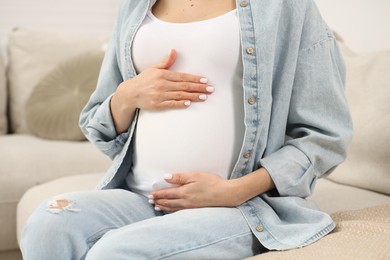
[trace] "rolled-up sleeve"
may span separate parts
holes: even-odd
[[[90,141],[95,144],[97,148],[112,159],[118,154],[126,142],[130,135],[131,127],[127,132],[117,135],[111,114],[110,103],[112,95],[111,95],[105,100],[96,108],[92,117],[91,117],[83,130],[84,133],[88,139]],[[82,116],[87,114],[81,113]]]
[[[294,83],[292,91],[289,109],[285,144],[278,150],[261,159],[260,164],[269,171],[278,191],[281,196],[289,196],[308,197],[312,192],[317,179],[329,173],[346,158],[346,153],[352,137],[352,122],[344,90],[345,82],[345,67],[335,39],[331,36],[305,49],[301,50],[298,59]]]
[[[118,15],[113,34],[108,46],[101,68],[96,89],[91,96],[88,102],[82,111],[80,116],[79,125],[82,131],[89,141],[96,145],[100,150],[112,159],[120,152],[134,128],[130,127],[128,131],[119,135],[116,132],[114,123],[112,118],[110,106],[111,97],[115,92],[120,83],[124,82],[120,68],[121,60],[120,49],[121,44],[119,32],[121,23],[119,19],[122,15]]]

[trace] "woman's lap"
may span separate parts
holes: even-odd
[[[188,209],[138,222],[109,232],[100,239],[91,250],[87,256],[87,259],[105,259],[110,256],[114,259],[129,259],[129,255],[137,259],[241,259],[261,252],[263,248],[253,235],[240,211],[235,208],[204,208],[200,209]]]
[[[90,248],[102,236],[109,230],[119,228],[129,224],[156,216],[153,207],[148,203],[147,199],[141,196],[125,190],[115,189],[117,190],[100,190],[77,192],[59,195],[41,204],[35,211],[29,219],[23,232],[21,242],[21,247],[24,259],[83,259]],[[72,248],[71,253],[67,248]]]
[[[65,194],[56,197],[41,205],[29,220],[22,238],[21,245],[25,259],[54,259],[82,259],[87,255],[87,259],[145,259],[235,259],[246,257],[260,252],[262,246],[254,237],[240,211],[236,208],[213,208],[191,209],[163,215],[156,212],[145,197],[125,190],[105,190],[103,191],[91,191]],[[64,252],[68,248],[73,248],[68,252]]]

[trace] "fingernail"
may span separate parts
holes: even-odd
[[[190,107],[191,103],[190,101],[186,101],[185,100],[184,105],[188,107],[189,105]]]
[[[152,200],[154,199],[154,196],[151,194],[149,194],[148,197],[151,201]]]
[[[201,78],[200,81],[200,83],[204,83],[204,84],[208,83],[208,79],[206,78]]]
[[[199,99],[202,100],[207,100],[208,97],[206,97],[208,96],[203,94],[199,96]]]
[[[171,174],[166,174],[162,177],[165,179],[169,180],[173,178],[173,175]]]
[[[161,211],[161,209],[160,208],[156,206],[156,207],[153,208],[157,211]]]
[[[151,204],[154,204],[154,201],[150,199],[150,200],[147,201]]]
[[[215,88],[210,86],[205,89],[209,92],[214,92],[215,89],[213,89]]]

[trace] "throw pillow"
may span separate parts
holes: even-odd
[[[354,136],[346,162],[339,166],[328,178],[337,182],[383,193],[390,195],[390,137],[389,133],[390,121],[390,108],[389,104],[390,96],[390,51],[384,51],[376,53],[362,55],[358,55],[351,52],[345,45],[341,43],[341,47],[347,68],[347,78],[346,91],[349,102],[354,124]]]
[[[7,134],[8,129],[7,114],[7,97],[6,78],[5,67],[2,58],[0,54],[0,134]]]
[[[26,112],[25,110],[27,124],[30,130],[36,135],[43,138],[55,140],[61,140],[76,141],[85,139],[78,125],[79,117],[81,111],[85,105],[96,86],[101,64],[103,59],[104,54],[103,51],[95,53],[88,53],[78,56],[60,64],[37,84],[26,104]]]
[[[27,127],[25,113],[25,104],[31,93],[39,81],[60,63],[85,52],[101,50],[102,45],[106,42],[106,39],[84,35],[65,33],[55,33],[38,31],[19,28],[12,31],[9,36],[8,48],[9,58],[8,81],[9,79],[9,103],[10,125],[11,131],[15,133],[31,133]]]

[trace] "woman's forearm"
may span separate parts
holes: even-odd
[[[135,111],[136,111],[136,107],[132,107],[131,104],[124,104],[122,99],[121,98],[121,94],[119,88],[121,87],[118,87],[118,89],[116,93],[112,96],[110,104],[111,113],[117,134],[119,134],[123,133],[127,131],[134,117]]]
[[[234,179],[229,180],[229,193],[234,195],[230,197],[235,200],[235,205],[240,205],[246,201],[252,199],[252,198],[275,188],[275,185],[268,171],[264,168],[261,168],[240,178]]]

